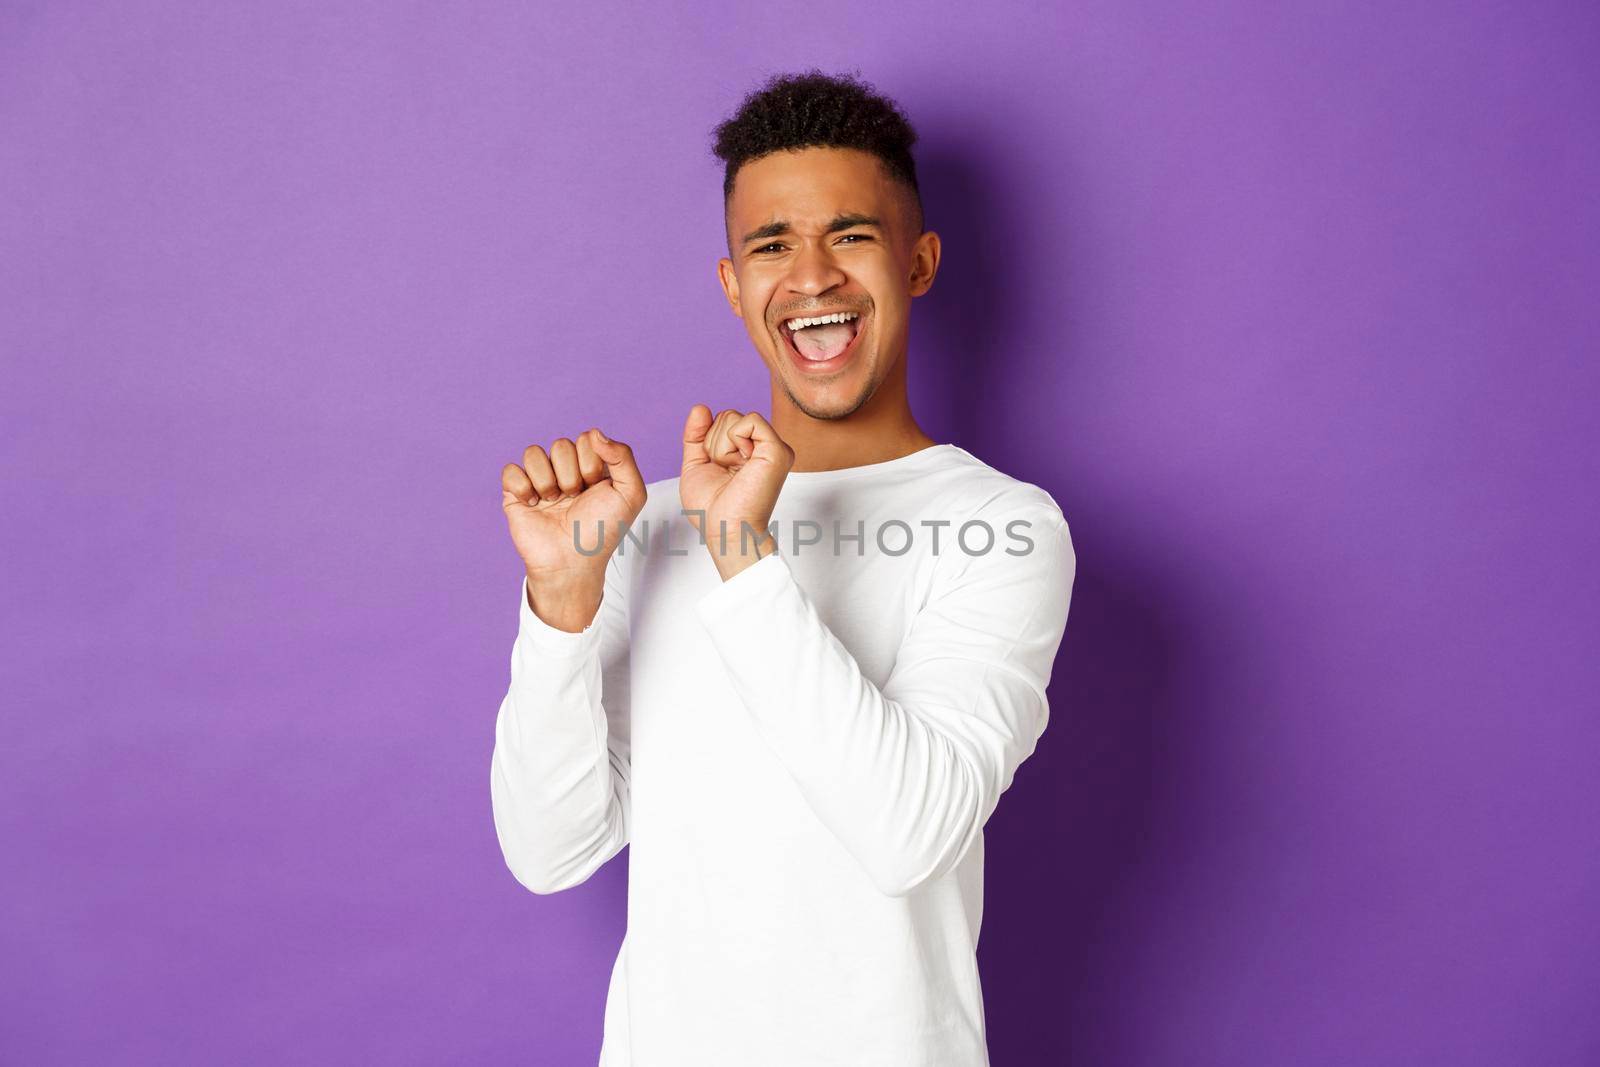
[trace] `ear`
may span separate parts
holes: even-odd
[[[719,281],[732,310],[735,315],[742,318],[742,314],[739,300],[739,288],[737,276],[731,259],[724,257],[719,259],[717,265]]]
[[[935,231],[928,230],[919,235],[913,247],[911,269],[909,280],[909,292],[912,297],[921,296],[931,288],[937,271],[940,259],[940,239]]]

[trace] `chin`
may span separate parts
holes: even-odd
[[[832,389],[801,388],[797,390],[792,383],[785,381],[785,390],[790,400],[798,409],[811,418],[830,421],[849,417],[866,404],[875,391],[875,384],[869,383],[861,388],[845,393]]]

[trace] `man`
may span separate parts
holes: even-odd
[[[771,416],[693,405],[684,424],[681,476],[644,485],[629,446],[595,429],[528,449],[502,472],[504,509],[524,570],[509,689],[498,713],[491,776],[494,823],[510,871],[535,894],[570,889],[631,843],[627,930],[611,974],[601,1067],[818,1067],[977,1067],[988,1064],[976,953],[983,898],[983,826],[1047,724],[1045,689],[1064,628],[1076,560],[1065,517],[1046,491],[997,471],[956,445],[934,442],[914,421],[906,391],[910,301],[930,289],[940,258],[939,236],[925,229],[910,149],[916,135],[895,106],[855,79],[812,73],[772,78],[718,128],[729,254],[716,265],[724,292],[771,374]]]

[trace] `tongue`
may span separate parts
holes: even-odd
[[[831,323],[803,328],[793,334],[796,348],[804,358],[816,361],[823,361],[838,355],[848,346],[855,334],[855,327],[848,323]]]

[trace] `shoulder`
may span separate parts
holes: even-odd
[[[968,515],[962,522],[982,524],[966,540],[976,542],[993,530],[994,547],[983,559],[961,560],[957,570],[964,575],[986,572],[1003,578],[1017,596],[1050,595],[1049,590],[1070,586],[1076,573],[1076,553],[1067,519],[1056,499],[1041,486],[1008,473],[961,449],[951,467],[956,475],[949,488],[952,511]]]
[[[937,509],[963,522],[980,521],[990,525],[1025,522],[1030,526],[1047,530],[1066,529],[1067,521],[1062,509],[1052,495],[1041,486],[1006,473],[969,452],[958,447],[951,449],[951,460],[928,488],[932,489]]]
[[[935,482],[931,505],[942,517],[955,517],[949,549],[937,553],[924,605],[940,619],[957,621],[962,640],[1004,643],[1008,648],[1006,659],[1013,665],[1026,665],[1042,687],[1062,634],[1077,570],[1077,560],[1066,517],[1054,497],[1041,486],[1008,474],[963,450]]]

